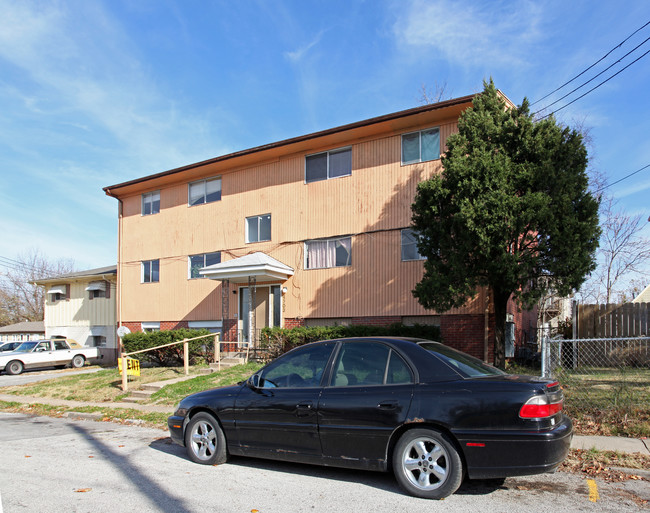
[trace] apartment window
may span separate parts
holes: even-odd
[[[202,254],[189,256],[189,279],[202,278],[206,277],[200,274],[200,270],[205,267],[221,263],[221,256],[220,252],[213,252]]]
[[[142,215],[149,215],[156,214],[160,212],[160,191],[155,191],[148,193],[142,194]]]
[[[106,347],[106,337],[104,336],[92,336],[92,340],[94,348],[95,347]]]
[[[50,287],[47,292],[50,296],[51,302],[54,302],[70,298],[69,297],[70,285],[58,285]]]
[[[110,283],[106,281],[95,281],[90,283],[84,290],[88,291],[90,300],[98,298],[110,298]]]
[[[344,148],[329,151],[307,156],[305,163],[305,179],[306,183],[351,175],[351,148]]]
[[[159,260],[158,259],[154,260],[145,261],[141,262],[141,282],[146,283],[159,282]]]
[[[334,239],[310,241],[305,243],[306,264],[305,269],[313,269],[351,266],[351,237],[343,237]]]
[[[433,160],[440,158],[440,140],[438,127],[405,134],[402,135],[402,164],[408,164]]]
[[[420,255],[417,244],[418,240],[417,233],[411,229],[403,229],[401,232],[401,261],[424,260],[424,257]]]
[[[142,331],[146,333],[155,332],[160,331],[160,322],[142,322],[141,325]]]
[[[190,206],[219,201],[221,200],[221,178],[211,178],[197,181],[188,184],[188,201]]]
[[[255,216],[246,218],[246,242],[251,243],[263,241],[271,241],[271,214],[264,214],[266,215]]]

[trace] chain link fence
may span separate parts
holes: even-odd
[[[638,337],[636,338],[608,338],[567,340],[558,338],[546,338],[542,340],[542,376],[556,379],[561,383],[566,398],[574,404],[580,404],[588,408],[617,409],[627,412],[641,408],[647,409],[650,404],[650,337]]]

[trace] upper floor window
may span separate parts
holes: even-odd
[[[146,283],[159,282],[159,260],[157,259],[155,260],[141,261],[141,282]]]
[[[156,214],[160,212],[160,191],[154,191],[148,193],[142,194],[142,216],[147,215]]]
[[[351,237],[343,237],[334,239],[310,241],[305,242],[305,248],[306,260],[305,269],[311,269],[326,268],[347,266],[351,265]]]
[[[96,281],[89,283],[85,290],[88,291],[90,300],[97,298],[110,298],[110,283],[102,280],[103,281]]]
[[[219,201],[221,200],[221,178],[210,178],[188,183],[188,201],[190,206]]]
[[[54,302],[66,299],[69,299],[70,295],[70,285],[57,285],[51,287],[47,292],[50,296],[51,302]]]
[[[200,274],[200,270],[205,267],[221,263],[221,256],[220,252],[214,252],[212,253],[208,253],[189,256],[189,279],[203,278],[206,277]]]
[[[306,183],[338,177],[351,175],[351,148],[338,149],[307,156],[305,160],[305,179]]]
[[[425,259],[419,252],[417,244],[418,240],[417,233],[411,229],[403,229],[401,232],[401,261],[423,260]]]
[[[406,164],[429,161],[440,158],[440,137],[438,128],[432,128],[419,131],[403,134],[401,138],[402,144],[402,164]]]
[[[246,242],[248,243],[264,241],[271,241],[271,214],[264,214],[266,215],[255,216],[246,218]]]

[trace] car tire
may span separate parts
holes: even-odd
[[[406,432],[402,435],[395,446],[392,456],[392,463],[395,476],[400,486],[409,494],[417,497],[431,499],[442,499],[454,493],[461,484],[463,477],[463,464],[457,449],[449,436],[441,432],[431,429],[414,429]]]
[[[225,436],[217,420],[211,415],[205,412],[201,412],[192,417],[188,424],[185,433],[185,445],[189,458],[196,463],[208,465],[215,465],[227,462],[227,453]]]
[[[7,374],[12,375],[18,375],[22,373],[24,369],[24,366],[22,362],[15,360],[8,363],[5,368]]]
[[[76,355],[72,358],[71,363],[71,367],[76,368],[80,368],[84,366],[85,362],[85,357],[82,355]]]

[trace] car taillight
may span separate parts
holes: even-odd
[[[547,395],[539,395],[541,396],[536,396],[528,400],[521,408],[519,414],[521,418],[534,418],[534,419],[551,417],[561,411],[563,406],[563,401],[555,402],[549,402]]]

